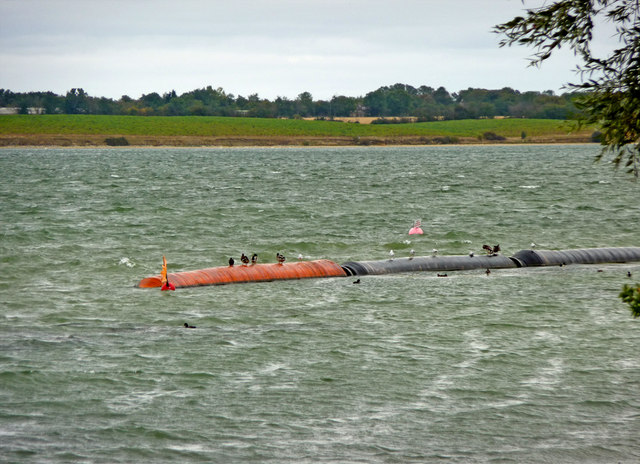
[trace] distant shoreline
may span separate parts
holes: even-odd
[[[37,147],[50,147],[97,148],[112,147],[116,148],[131,147],[212,147],[321,147],[362,146],[436,146],[459,145],[526,145],[549,144],[576,144],[593,143],[590,137],[584,134],[551,135],[528,137],[524,140],[519,137],[513,137],[498,141],[486,141],[473,137],[458,137],[455,143],[438,143],[424,137],[413,136],[365,137],[312,137],[308,136],[292,137],[277,136],[269,137],[264,136],[230,137],[183,136],[157,136],[135,135],[118,136],[110,135],[65,135],[43,134],[15,135],[0,135],[0,148]],[[122,145],[115,145],[106,141],[120,138]]]
[[[574,122],[557,120],[503,119],[453,120],[400,124],[366,124],[333,121],[260,118],[127,116],[89,115],[15,115],[0,117],[0,147],[39,146],[80,147],[132,146],[139,147],[264,147],[287,146],[432,146],[441,145],[590,143],[594,132],[594,127],[576,128]]]

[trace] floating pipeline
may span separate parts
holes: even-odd
[[[210,268],[206,269],[173,273],[168,273],[168,279],[176,288],[212,285],[220,285],[236,283],[261,282],[279,280],[331,277],[346,277],[347,275],[341,266],[329,260],[316,260],[314,261],[304,261],[280,264],[269,264],[241,265]],[[137,287],[144,288],[162,287],[161,275],[141,279]]]
[[[555,266],[573,264],[591,264],[614,263],[620,263],[640,261],[640,247],[618,247],[616,248],[598,248],[566,250],[562,251],[544,250],[524,250],[520,251],[510,258],[520,267],[541,266]]]
[[[348,262],[342,265],[348,276],[379,275],[397,273],[427,271],[437,272],[446,271],[482,269],[489,269],[514,268],[518,267],[516,263],[508,257],[500,255],[483,255],[479,256],[440,256],[405,258],[398,258],[391,260]]]
[[[640,247],[620,247],[616,248],[598,248],[557,251],[549,250],[522,250],[510,257],[499,255],[451,256],[408,258],[376,261],[348,262],[342,265],[348,275],[356,276],[369,275],[379,275],[402,272],[430,271],[435,272],[481,269],[497,269],[575,264],[623,263],[628,262],[640,261]]]
[[[281,264],[264,264],[217,267],[199,270],[173,273],[168,273],[168,279],[176,288],[212,285],[310,278],[358,276],[427,271],[438,272],[483,269],[499,269],[576,264],[594,264],[635,262],[640,261],[640,247],[621,247],[617,248],[598,248],[557,251],[547,250],[522,250],[510,257],[498,255],[452,256],[437,256],[406,258],[398,258],[391,260],[348,262],[340,265],[328,260],[305,261]],[[161,275],[142,279],[137,287],[146,288],[161,287]]]

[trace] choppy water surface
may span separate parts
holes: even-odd
[[[624,175],[591,162],[598,146],[516,147],[473,147],[289,149],[5,149],[0,152],[1,283],[0,287],[0,460],[7,462],[246,462],[265,463],[369,462],[630,463],[640,461],[640,327],[617,297],[629,270],[640,279],[640,264],[509,270],[452,272],[444,279],[430,273],[364,277],[359,286],[344,278],[207,287],[166,292],[133,288],[142,277],[158,274],[165,254],[172,272],[226,264],[228,257],[257,252],[263,262],[275,262],[275,253],[338,261],[384,259],[391,248],[402,257],[413,247],[419,254],[464,254],[498,242],[507,256],[534,243],[544,249],[640,245],[640,189]],[[415,218],[422,218],[425,236],[406,235]],[[185,320],[198,329],[183,329]]]

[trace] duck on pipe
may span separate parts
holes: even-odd
[[[217,267],[191,271],[168,273],[166,279],[176,288],[191,287],[209,285],[221,285],[233,283],[262,282],[266,281],[326,277],[346,277],[347,275],[341,266],[329,260],[316,260],[284,263],[240,265]],[[143,288],[163,287],[163,275],[144,278],[139,282],[138,287]]]

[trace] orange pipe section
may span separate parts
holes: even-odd
[[[347,275],[340,265],[328,260],[316,260],[277,264],[270,264],[240,265],[210,268],[206,269],[173,273],[168,273],[168,279],[176,288],[212,285],[222,285],[226,284],[310,278],[331,277],[346,277]],[[143,278],[137,285],[141,288],[153,288],[162,286],[161,275]]]

